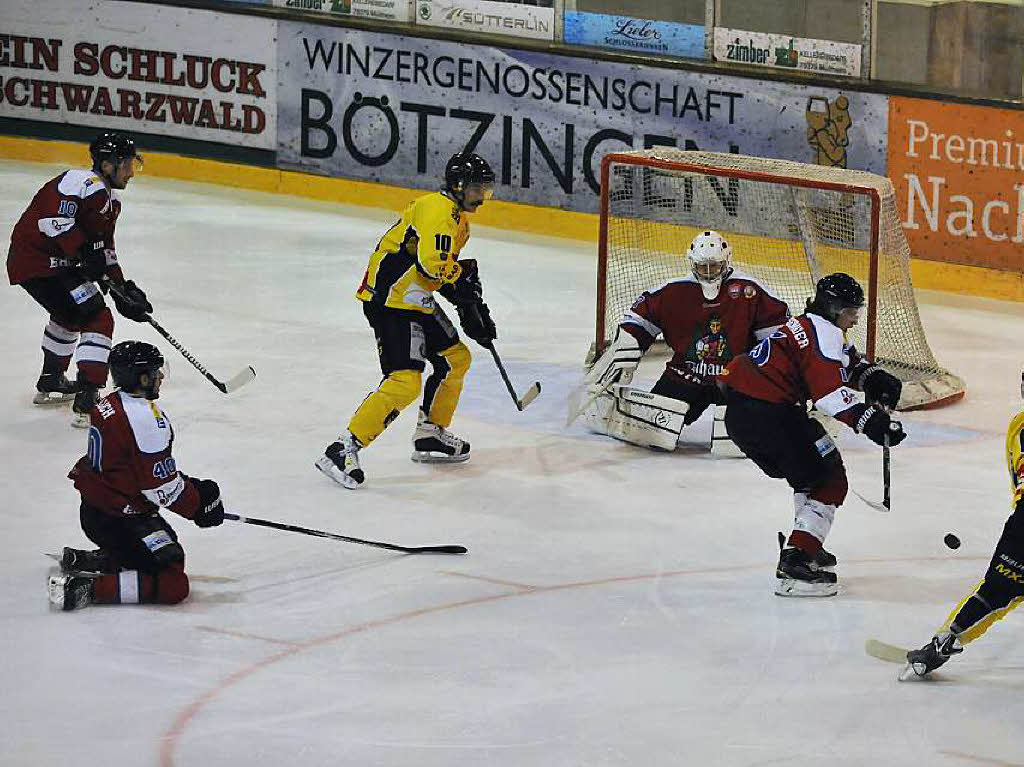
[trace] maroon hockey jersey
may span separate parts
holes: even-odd
[[[91,412],[87,455],[80,459],[69,475],[86,503],[114,515],[148,514],[163,506],[188,519],[193,518],[199,506],[199,495],[194,483],[178,472],[171,451],[174,435],[169,419],[154,401],[116,391],[99,400]]]
[[[635,337],[644,352],[660,334],[674,353],[666,368],[667,374],[693,381],[694,376],[711,384],[734,356],[747,352],[757,341],[768,336],[789,318],[788,306],[753,279],[734,271],[724,280],[717,297],[710,300],[705,298],[699,283],[692,277],[672,281],[653,291],[643,293],[626,313],[620,327]]]
[[[841,420],[853,427],[864,407],[858,394],[849,384],[854,378],[853,368],[861,363],[862,359],[853,346],[848,343],[842,330],[831,322],[818,315],[808,313],[792,318],[769,337],[763,340],[747,354],[737,356],[728,366],[721,379],[731,388],[750,397],[774,403],[804,404],[809,398],[818,410]]]
[[[114,231],[121,204],[115,191],[109,189],[100,176],[90,171],[70,170],[47,182],[38,192],[13,229],[7,263],[10,284],[18,284],[33,278],[50,276],[59,268],[77,264],[79,250],[87,243],[103,241],[108,273],[116,283],[123,280],[114,249]]]

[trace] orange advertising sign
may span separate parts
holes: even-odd
[[[888,173],[896,190],[898,213],[915,258],[1015,271],[1024,269],[1024,112],[927,100],[890,97]]]

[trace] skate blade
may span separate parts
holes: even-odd
[[[41,392],[37,391],[32,401],[34,405],[43,406],[56,406],[68,404],[74,400],[75,394],[65,394],[58,392]]]
[[[425,451],[413,451],[411,458],[414,462],[423,463],[456,463],[463,462],[469,459],[470,453],[454,456],[448,454]]]
[[[338,469],[336,465],[327,456],[322,456],[314,462],[314,466],[329,478],[347,489],[356,489],[360,487],[362,483],[354,478]]]
[[[838,583],[810,583],[794,579],[776,579],[775,595],[785,597],[829,597],[837,595],[839,590]]]

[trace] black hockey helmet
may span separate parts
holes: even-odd
[[[93,171],[102,174],[101,166],[104,161],[110,161],[115,167],[122,161],[129,158],[133,159],[141,166],[142,158],[138,152],[134,141],[128,133],[107,131],[99,134],[90,144],[90,153],[93,164]]]
[[[843,309],[864,307],[865,301],[865,296],[861,285],[851,276],[840,271],[823,277],[817,282],[815,296],[807,303],[807,310],[834,322]]]
[[[142,388],[140,378],[143,373],[148,374],[150,382],[143,393],[149,398],[153,398],[152,386],[156,373],[164,364],[164,357],[156,347],[146,342],[129,340],[120,342],[111,349],[108,362],[111,375],[115,386],[126,392],[135,392]]]
[[[495,181],[495,175],[488,162],[476,153],[460,152],[453,155],[448,161],[445,169],[444,190],[450,193],[461,205],[464,192],[470,185],[477,184],[481,186],[484,194],[483,199],[490,199]]]

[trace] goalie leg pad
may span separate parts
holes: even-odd
[[[684,402],[630,387],[613,387],[611,394],[600,396],[584,415],[593,430],[636,445],[669,451],[674,450],[685,421],[688,405]]]
[[[744,458],[747,457],[731,438],[728,433],[725,422],[726,407],[722,405],[715,405],[711,444],[711,452],[714,458]]]

